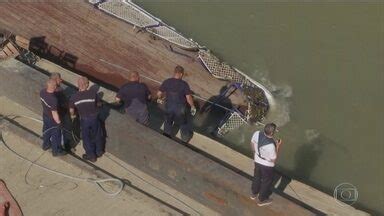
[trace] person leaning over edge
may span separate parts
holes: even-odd
[[[69,105],[71,117],[73,119],[76,117],[75,112],[75,107],[80,117],[80,122],[81,132],[85,154],[81,157],[94,163],[97,159],[97,157],[101,157],[104,153],[104,148],[103,135],[101,126],[100,121],[98,117],[98,108],[101,104],[98,97],[96,92],[88,89],[89,85],[89,80],[85,77],[80,77],[78,80],[78,85],[79,91],[70,97]]]
[[[269,123],[265,125],[265,126],[263,131],[256,131],[253,135],[251,141],[251,147],[254,153],[254,162],[255,166],[254,171],[254,177],[252,183],[252,188],[251,199],[254,200],[258,197],[258,205],[261,206],[272,204],[272,199],[268,198],[272,193],[272,185],[274,173],[274,168],[278,153],[283,140],[280,139],[276,141],[274,138],[274,134],[276,130],[276,125],[273,123]]]
[[[170,137],[171,135],[172,127],[174,123],[179,124],[180,128],[181,137],[183,141],[188,141],[190,134],[190,130],[188,125],[186,112],[187,106],[187,102],[191,108],[191,114],[194,115],[196,114],[196,108],[195,108],[192,96],[192,92],[187,82],[182,79],[184,75],[184,67],[177,65],[174,70],[174,76],[164,81],[161,85],[157,93],[158,101],[161,104],[164,99],[165,95],[165,111],[164,134],[165,136]]]
[[[61,146],[62,135],[61,128],[61,121],[58,112],[58,100],[55,94],[55,92],[57,85],[55,81],[50,78],[46,83],[46,87],[40,91],[40,99],[42,103],[43,111],[43,142],[42,149],[45,151],[52,147],[52,156],[59,156],[67,154]]]
[[[132,117],[135,121],[147,126],[149,125],[149,115],[147,105],[148,102],[151,98],[151,94],[146,84],[140,82],[140,77],[138,72],[132,72],[129,77],[129,82],[123,85],[118,92],[116,96],[116,101],[120,103],[121,99],[124,103],[125,109],[127,114]]]

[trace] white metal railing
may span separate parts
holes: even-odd
[[[159,24],[157,20],[145,13],[144,13],[140,10],[126,1],[118,0],[111,0],[109,1],[103,2],[99,4],[98,3],[98,8],[103,11],[116,17],[126,21],[132,24],[132,25],[144,28],[148,26],[160,25]]]
[[[89,2],[96,5],[101,10],[109,14],[125,21],[135,26],[142,28],[155,35],[161,38],[179,46],[186,49],[196,49],[199,47],[197,43],[185,37],[179,33],[173,28],[169,26],[164,23],[159,19],[153,16],[134,3],[128,0],[109,0],[105,1],[95,0],[89,0]]]
[[[223,124],[219,126],[218,130],[218,134],[222,136],[235,129],[236,129],[245,124],[247,124],[247,122],[240,114],[236,112],[231,112],[228,117]]]

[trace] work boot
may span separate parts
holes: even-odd
[[[52,153],[53,157],[59,156],[63,156],[67,154],[67,152],[63,151],[58,151],[60,152]]]
[[[52,147],[50,146],[43,146],[42,149],[44,151],[46,151],[50,149]]]
[[[272,199],[269,199],[268,197],[268,199],[261,201],[260,201],[256,204],[259,206],[264,206],[268,205],[272,203]]]
[[[102,157],[105,152],[103,151],[101,152],[96,154],[97,158]]]
[[[89,157],[88,155],[84,154],[83,153],[82,158],[85,160],[87,160],[91,162],[96,162],[97,160],[97,158],[95,157]]]
[[[250,197],[250,199],[255,200],[257,197],[258,199],[258,194],[251,194]]]

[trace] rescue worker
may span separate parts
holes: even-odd
[[[274,172],[274,168],[280,148],[282,143],[282,139],[275,140],[274,135],[277,126],[273,123],[269,123],[265,125],[265,126],[263,131],[256,131],[253,135],[251,141],[251,147],[254,153],[254,176],[252,184],[251,193],[251,199],[253,200],[258,199],[258,206],[268,205],[272,203],[272,199],[269,198],[272,192]]]
[[[185,143],[190,137],[191,133],[187,119],[187,102],[191,109],[192,116],[196,114],[196,108],[195,108],[192,96],[192,92],[187,82],[182,79],[184,75],[184,67],[177,65],[174,70],[174,76],[164,81],[161,85],[157,94],[159,104],[165,99],[165,110],[164,135],[171,138],[172,127],[174,123],[180,125],[181,138]]]
[[[88,160],[92,162],[96,162],[97,157],[101,157],[104,153],[104,146],[102,130],[99,118],[98,117],[98,108],[101,104],[97,95],[97,92],[88,89],[89,85],[89,80],[85,77],[80,77],[78,80],[78,87],[79,91],[73,95],[70,99],[69,104],[71,119],[73,119],[76,117],[75,112],[75,108],[80,118],[80,124],[81,132],[85,154],[82,155],[83,159]]]
[[[50,78],[56,82],[57,86],[56,91],[55,89],[55,94],[58,100],[58,113],[61,120],[63,129],[65,129],[62,133],[63,138],[64,146],[67,151],[70,151],[71,147],[71,144],[70,144],[73,140],[72,135],[68,132],[72,130],[71,128],[71,124],[68,109],[68,99],[66,95],[64,93],[64,89],[60,86],[63,81],[60,73],[54,72],[56,73],[51,73]]]
[[[57,85],[55,81],[51,79],[49,79],[46,84],[46,88],[40,91],[40,99],[42,103],[43,111],[43,144],[42,149],[45,151],[52,147],[52,156],[59,156],[67,154],[61,147],[62,134],[61,127],[61,121],[58,112],[58,100],[55,94],[55,92]]]
[[[61,86],[62,81],[61,74],[59,73],[53,73],[50,75],[50,79],[54,80],[56,83],[57,87],[55,91],[55,94],[58,99],[59,110],[58,110],[60,115],[63,115],[67,113],[68,109],[68,100],[64,93],[64,91],[62,87]]]
[[[145,84],[140,82],[140,76],[138,72],[132,72],[129,77],[129,82],[122,86],[118,92],[116,96],[116,101],[119,102],[123,100],[126,113],[134,119],[135,121],[147,126],[149,125],[149,115],[147,105],[148,101],[152,98],[149,89]]]

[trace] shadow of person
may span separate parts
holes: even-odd
[[[110,115],[111,109],[117,109],[113,105],[105,103],[103,103],[99,110],[99,119],[101,127],[102,133],[102,143],[104,152],[105,152],[106,142],[107,142],[108,132],[106,129],[106,121],[107,119]]]
[[[314,169],[317,165],[320,158],[323,152],[323,149],[325,145],[324,138],[320,135],[318,136],[299,146],[299,147],[295,154],[294,167],[295,173],[297,173],[297,178],[301,180],[308,181],[309,181],[312,173]]]
[[[275,185],[275,190],[283,192],[290,183],[292,180],[289,176],[284,174],[281,172],[276,171],[274,176],[273,183],[274,187]]]
[[[207,100],[213,103],[206,102],[201,108],[199,112],[196,116],[194,120],[194,124],[197,130],[205,134],[214,134],[219,125],[221,121],[227,113],[227,110],[221,107],[229,109],[233,108],[231,100],[227,97],[221,97],[226,92],[228,88],[227,86],[223,86],[220,90],[219,94],[214,96],[213,96]]]
[[[32,37],[29,42],[29,50],[34,53],[42,57],[46,57],[47,51],[49,47],[49,45],[46,41],[46,36],[41,36],[37,37]]]

